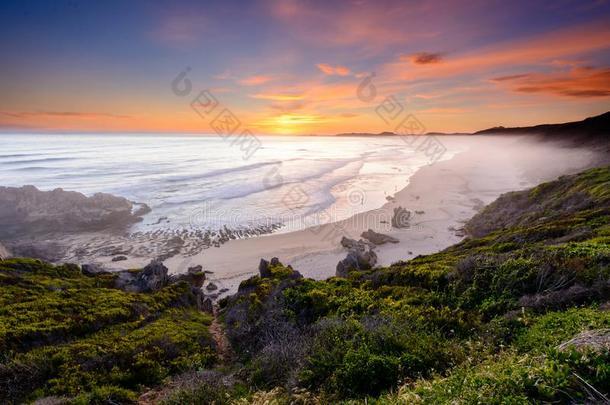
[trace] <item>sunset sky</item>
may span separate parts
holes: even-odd
[[[507,1],[495,0],[413,1],[295,1],[291,0],[233,1],[3,1],[0,11],[0,129],[4,132],[210,132],[210,122],[191,110],[190,101],[202,90],[207,89],[249,129],[256,133],[281,134],[332,134],[342,132],[378,132],[395,130],[375,114],[375,109],[387,96],[393,96],[430,131],[471,131],[498,125],[511,126],[577,120],[610,110],[610,0]],[[193,92],[181,97],[172,91],[172,80],[188,67]],[[361,81],[373,72],[377,96],[369,101],[356,97]]]

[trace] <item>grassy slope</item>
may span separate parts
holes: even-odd
[[[52,395],[69,398],[78,403],[113,401],[119,403],[134,401],[143,387],[160,384],[166,376],[185,370],[210,366],[215,360],[211,339],[207,328],[212,318],[196,310],[189,284],[182,283],[169,286],[154,294],[134,294],[111,288],[113,276],[105,275],[91,277],[83,275],[76,265],[53,266],[37,260],[25,259],[11,259],[0,262],[0,403],[10,403]]]
[[[610,359],[608,351],[556,350],[556,346],[584,330],[610,328],[610,312],[598,307],[610,298],[610,168],[600,168],[541,185],[531,190],[504,195],[469,222],[469,229],[477,235],[441,252],[372,271],[353,274],[350,279],[310,280],[296,277],[291,270],[278,265],[271,280],[254,277],[243,283],[239,294],[223,302],[228,335],[245,368],[242,373],[252,386],[266,391],[279,387],[300,387],[314,393],[322,403],[369,397],[369,402],[392,403],[515,403],[551,401],[580,401],[610,392]],[[288,401],[291,395],[277,390],[258,394],[261,398],[270,397]]]

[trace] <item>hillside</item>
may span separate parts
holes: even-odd
[[[514,128],[496,127],[476,132],[473,135],[524,135],[535,136],[542,140],[549,141],[559,142],[568,147],[581,147],[585,145],[592,150],[596,150],[599,154],[597,160],[597,165],[606,165],[610,160],[610,111],[606,113],[579,121],[557,124],[546,124],[527,127],[512,127]]]
[[[53,266],[23,258],[0,261],[1,311],[0,346],[4,355],[0,367],[2,402],[54,396],[55,403],[128,403],[144,393],[143,403],[240,403],[314,404],[345,403],[408,404],[477,403],[599,403],[607,400],[610,384],[610,166],[564,177],[529,190],[505,194],[466,224],[471,237],[443,251],[386,267],[350,273],[348,277],[317,281],[303,278],[297,271],[274,260],[258,275],[242,282],[238,293],[221,301],[215,322],[222,322],[230,346],[221,357],[209,330],[211,317],[198,311],[191,292],[186,283],[172,283],[153,293],[129,293],[116,288],[111,275],[86,275],[77,266]]]

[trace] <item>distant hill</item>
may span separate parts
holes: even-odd
[[[475,135],[488,134],[535,134],[547,136],[567,136],[575,135],[585,138],[609,137],[610,133],[610,111],[598,116],[587,118],[581,121],[570,122],[558,124],[547,124],[525,127],[512,127],[508,128],[502,127],[496,127],[483,130],[474,133]]]
[[[578,139],[587,140],[602,139],[607,140],[610,136],[610,111],[598,116],[587,118],[581,121],[570,122],[557,124],[543,124],[534,126],[522,127],[506,127],[500,126],[486,129],[471,133],[453,133],[429,132],[425,135],[486,135],[490,134],[511,135],[532,135],[555,136],[560,139],[565,136],[566,138],[576,135]],[[393,132],[386,131],[379,133],[339,133],[334,136],[368,137],[383,136],[393,136],[400,135]]]

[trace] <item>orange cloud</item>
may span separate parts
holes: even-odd
[[[502,84],[507,84],[510,90],[523,93],[539,93],[556,95],[575,98],[606,97],[610,97],[610,68],[597,69],[593,68],[576,68],[567,73],[563,72],[556,73],[537,73],[517,75],[494,78],[492,81]]]
[[[327,75],[333,75],[346,76],[350,74],[351,72],[349,68],[342,66],[336,66],[334,67],[328,64],[324,63],[321,63],[316,65],[321,72]]]
[[[247,77],[239,81],[239,83],[243,85],[250,86],[258,85],[266,83],[272,80],[273,79],[269,76],[261,75],[256,75],[248,77]]]
[[[421,52],[407,56],[411,63],[418,65],[422,65],[433,64],[441,62],[443,58],[443,53],[435,53]]]
[[[283,94],[263,93],[258,93],[249,96],[256,99],[270,100],[277,101],[291,101],[300,100],[304,98],[304,96],[300,94]]]
[[[479,72],[499,67],[511,67],[538,64],[543,64],[547,65],[558,59],[610,48],[610,26],[596,23],[553,32],[524,40],[505,43],[485,48],[469,53],[445,59],[440,63],[425,64],[425,69],[421,67],[414,69],[410,60],[406,62],[403,57],[396,62],[386,65],[384,69],[384,75],[395,80],[415,80],[454,76],[467,73]]]
[[[46,118],[65,117],[77,119],[87,119],[110,118],[117,118],[122,119],[131,118],[130,116],[126,115],[107,113],[85,112],[65,112],[43,111],[22,111],[18,112],[0,111],[0,114],[15,118],[25,119],[34,118]]]

